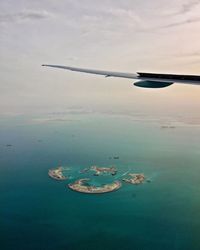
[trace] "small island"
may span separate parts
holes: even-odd
[[[121,182],[119,181],[114,181],[114,182],[110,184],[106,184],[101,186],[97,186],[89,185],[89,183],[87,183],[91,180],[87,178],[83,179],[80,179],[74,182],[75,183],[68,184],[68,187],[73,190],[78,192],[85,193],[94,194],[98,194],[110,192],[118,190],[121,186]]]
[[[130,174],[132,173],[129,174],[130,178],[124,178],[123,181],[127,183],[133,184],[135,185],[140,184],[144,182],[145,178],[144,174]]]
[[[111,175],[115,175],[117,173],[117,169],[114,167],[102,167],[92,166],[91,165],[90,170],[95,171],[95,174],[93,175],[98,176],[102,174],[110,173]]]
[[[175,126],[171,125],[163,125],[162,124],[161,129],[172,129],[177,128]]]
[[[64,176],[62,170],[63,172],[63,168],[61,166],[55,169],[51,169],[48,171],[48,175],[52,178],[58,180],[66,180],[67,178],[68,177]]]

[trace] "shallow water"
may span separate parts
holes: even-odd
[[[161,124],[157,122],[134,121],[128,117],[102,115],[98,114],[86,115],[77,114],[66,120],[44,121],[34,117],[5,118],[0,120],[0,231],[1,249],[82,249],[86,250],[97,249],[200,249],[199,235],[200,231],[200,150],[200,127],[180,124],[173,129],[161,129]],[[118,169],[117,176],[105,178],[118,178],[125,172],[143,172],[152,182],[136,186],[125,184],[116,192],[98,195],[83,194],[74,192],[67,188],[67,184],[80,176],[79,170],[93,165],[106,166],[115,165]],[[48,177],[48,169],[56,167],[59,163],[70,168],[70,180],[62,182],[54,181]],[[112,158],[119,155],[119,159]]]

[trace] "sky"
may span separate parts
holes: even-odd
[[[198,114],[200,106],[200,86],[190,86],[177,84],[165,89],[149,90],[133,87],[133,82],[129,79],[105,78],[101,76],[89,75],[41,67],[42,63],[63,65],[134,73],[138,71],[144,71],[170,73],[200,74],[200,0],[178,0],[174,1],[162,0],[100,0],[58,0],[1,0],[0,6],[0,114],[12,114],[63,110],[68,107],[85,107],[103,110],[119,110],[124,113],[127,109],[154,112],[171,112],[177,114],[181,112]]]

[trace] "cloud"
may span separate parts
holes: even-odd
[[[140,22],[141,21],[139,16],[136,13],[136,12],[130,9],[114,8],[116,9],[110,9],[104,12],[107,12],[107,14],[113,16],[111,17],[121,18],[130,19],[136,22]]]
[[[194,1],[190,1],[184,4],[182,4],[181,10],[177,13],[176,14],[184,15],[185,14],[191,11],[195,8],[200,4],[199,0],[192,0]]]
[[[189,18],[185,20],[181,21],[174,22],[166,25],[164,25],[158,28],[162,29],[166,29],[176,27],[185,25],[190,24],[196,23],[200,22],[200,17],[192,17],[194,18]]]
[[[19,21],[22,21],[37,20],[49,18],[53,16],[52,14],[44,10],[40,11],[36,10],[23,10],[23,11],[15,13],[5,14],[1,14],[0,17],[0,23],[21,22]]]
[[[173,10],[168,9],[164,10],[164,15],[167,16],[183,16],[188,14],[195,10],[195,8],[199,6],[200,5],[200,1],[198,0],[190,0],[188,1],[187,2],[187,3],[178,4],[177,6],[173,8]]]
[[[92,31],[93,36],[94,38],[94,34],[98,29],[98,37],[100,38],[102,35],[107,37],[113,38],[113,36],[118,36],[118,37],[128,33],[129,32],[138,32],[145,28],[146,24],[143,20],[138,13],[131,9],[127,9],[118,7],[114,8],[115,7],[110,7],[112,8],[108,8],[96,9],[92,11],[85,11],[80,17],[81,21],[81,25],[79,25],[79,28],[82,27],[84,31],[83,34],[85,36],[89,36]]]

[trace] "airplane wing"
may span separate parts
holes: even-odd
[[[125,73],[115,72],[99,70],[87,69],[71,67],[66,66],[54,65],[43,64],[42,66],[44,66],[63,69],[79,72],[86,73],[101,75],[102,75],[106,77],[120,77],[124,78],[137,79],[137,74]]]
[[[74,71],[84,73],[88,73],[93,74],[102,75],[106,77],[117,77],[137,80],[139,80],[133,84],[138,87],[151,88],[161,88],[169,86],[176,82],[177,83],[189,84],[200,85],[200,75],[186,75],[170,74],[150,73],[138,72],[134,74],[135,73],[127,73],[108,71],[89,69],[79,68],[66,66],[58,65],[43,64],[42,66],[57,68]]]

